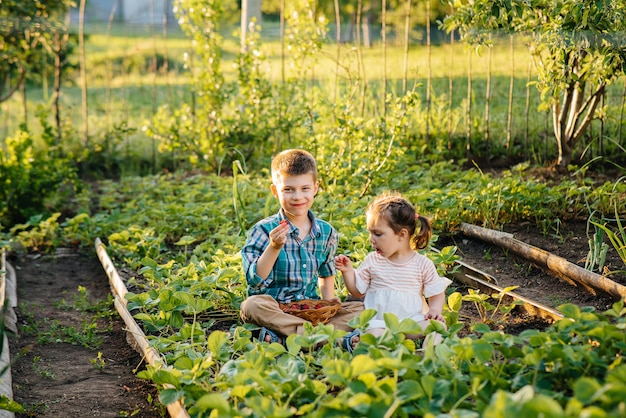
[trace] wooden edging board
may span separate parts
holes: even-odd
[[[563,315],[556,310],[511,291],[504,292],[504,288],[497,285],[497,279],[489,274],[482,271],[461,261],[454,262],[460,268],[452,276],[453,279],[470,287],[470,288],[477,289],[487,294],[500,293],[504,293],[503,301],[509,303],[515,300],[523,302],[516,309],[521,310],[532,316],[554,321],[562,319]],[[437,248],[432,248],[433,251],[440,252]]]
[[[133,348],[143,355],[148,363],[155,367],[167,367],[157,351],[149,345],[147,338],[128,310],[125,297],[127,289],[110,258],[102,241],[98,237],[95,242],[95,248],[101,263],[107,274],[114,298],[115,307],[126,324],[127,337],[132,340],[132,344]],[[168,414],[173,418],[188,418],[190,417],[181,401],[167,405]]]
[[[5,329],[11,329],[15,328],[15,323],[10,324],[10,315],[13,311],[15,301],[7,294],[8,282],[12,280],[15,284],[15,271],[10,267],[6,261],[6,253],[4,247],[0,252],[0,311],[6,308],[5,312],[7,313],[4,318],[5,324],[3,324]],[[9,343],[6,332],[3,332],[1,337],[3,340],[2,350],[0,354],[0,369],[6,368],[5,373],[0,378],[0,393],[13,401],[10,351],[9,350]],[[16,415],[14,413],[6,410],[0,410],[0,418],[12,418]]]
[[[517,308],[524,311],[531,316],[556,321],[562,319],[564,315],[552,308],[530,299],[511,291],[503,292],[503,288],[489,281],[475,276],[490,277],[485,273],[480,271],[462,262],[456,263],[461,267],[459,271],[453,275],[454,279],[472,288],[477,289],[487,294],[500,293],[504,293],[503,300],[506,304],[515,300],[523,302]]]

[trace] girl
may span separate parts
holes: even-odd
[[[379,337],[385,331],[384,313],[394,313],[400,321],[405,318],[413,318],[425,330],[431,319],[444,322],[442,312],[445,299],[445,291],[451,280],[439,276],[432,261],[416,251],[427,247],[432,233],[431,226],[427,219],[418,215],[410,202],[397,193],[384,193],[374,199],[366,209],[366,222],[374,252],[367,255],[356,271],[349,258],[342,254],[335,257],[335,265],[342,274],[346,287],[352,296],[359,298],[364,297],[364,307],[377,310],[377,314],[370,322],[367,332]],[[359,339],[357,330],[344,337],[342,344],[351,353]],[[441,341],[441,335],[431,334],[435,340],[435,344]],[[428,298],[428,304],[424,304],[424,297]],[[406,336],[414,339],[420,336]]]

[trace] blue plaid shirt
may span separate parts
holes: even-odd
[[[280,252],[277,260],[268,277],[264,279],[256,274],[257,261],[270,242],[269,232],[278,226],[281,220],[287,220],[282,209],[276,214],[260,221],[251,229],[246,243],[241,251],[243,266],[247,282],[249,295],[268,294],[281,303],[286,303],[307,298],[319,299],[318,290],[318,277],[326,277],[336,275],[334,259],[338,243],[338,233],[329,223],[318,219],[309,211],[312,227],[310,234],[302,240],[298,238],[299,230],[290,223],[290,230],[287,236],[287,240]]]

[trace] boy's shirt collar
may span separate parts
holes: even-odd
[[[315,215],[310,209],[308,212],[308,216],[310,220],[312,225],[310,234],[317,238],[318,238],[323,234],[318,224]],[[283,209],[281,208],[278,214],[278,222],[285,220],[289,222],[290,228],[289,233],[294,233],[299,234],[299,229],[294,226],[288,219],[285,214]]]

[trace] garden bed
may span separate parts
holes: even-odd
[[[71,254],[61,257],[21,257],[10,260],[17,266],[20,338],[11,339],[11,352],[15,359],[13,380],[15,399],[29,409],[29,416],[123,416],[152,417],[161,416],[164,410],[155,406],[157,395],[153,386],[133,375],[142,364],[141,356],[129,346],[123,321],[116,319],[112,329],[103,332],[104,344],[99,349],[87,349],[79,345],[53,342],[42,344],[23,327],[28,326],[31,317],[51,318],[64,324],[78,326],[84,321],[84,313],[78,310],[59,309],[61,300],[70,301],[80,285],[86,287],[94,300],[103,300],[110,291],[105,272],[96,257],[86,258]],[[455,244],[465,263],[475,266],[497,278],[501,287],[519,285],[515,292],[552,307],[568,302],[581,306],[592,306],[600,311],[609,308],[613,299],[608,295],[598,293],[594,294],[584,287],[565,282],[492,245],[460,235],[440,237],[438,244]],[[588,248],[585,223],[572,222],[563,225],[559,236],[545,236],[529,225],[511,225],[504,228],[518,239],[557,254],[574,263],[583,264]],[[505,333],[516,334],[526,329],[543,329],[550,321],[526,315],[512,315],[498,325]],[[461,320],[469,326],[474,322],[477,314],[470,302],[464,302]],[[618,271],[621,260],[611,250],[607,257],[607,268]],[[92,363],[99,351],[107,364],[100,370]],[[215,323],[215,329],[226,330],[237,321],[229,320]],[[614,281],[624,280],[624,273],[612,275]],[[454,283],[460,291],[464,286]]]
[[[582,285],[558,277],[503,249],[475,238],[471,238],[459,233],[455,235],[440,238],[437,246],[454,245],[458,247],[457,253],[465,263],[475,266],[498,279],[498,285],[502,287],[519,286],[515,292],[546,305],[555,308],[564,303],[571,303],[581,306],[590,306],[600,311],[604,311],[610,307],[615,298],[603,292],[594,292]],[[518,240],[549,252],[579,266],[584,267],[589,247],[586,222],[578,221],[571,221],[563,224],[557,234],[545,236],[533,225],[527,224],[506,225],[503,231],[510,233]],[[626,284],[626,267],[612,246],[607,253],[605,266],[607,271],[616,272],[607,277],[619,284]]]
[[[18,303],[17,313],[19,336],[10,337],[10,353],[12,358],[13,398],[25,408],[25,413],[16,417],[128,417],[149,418],[163,416],[164,409],[158,404],[156,388],[149,382],[137,378],[134,373],[144,367],[144,360],[128,343],[124,323],[118,316],[93,320],[95,313],[87,310],[87,304],[92,307],[107,301],[110,290],[105,272],[95,256],[86,257],[71,252],[60,256],[31,256],[9,257],[16,271]],[[100,346],[91,346],[101,340]],[[79,290],[79,286],[85,289],[82,294]],[[112,302],[107,309],[113,309]]]

